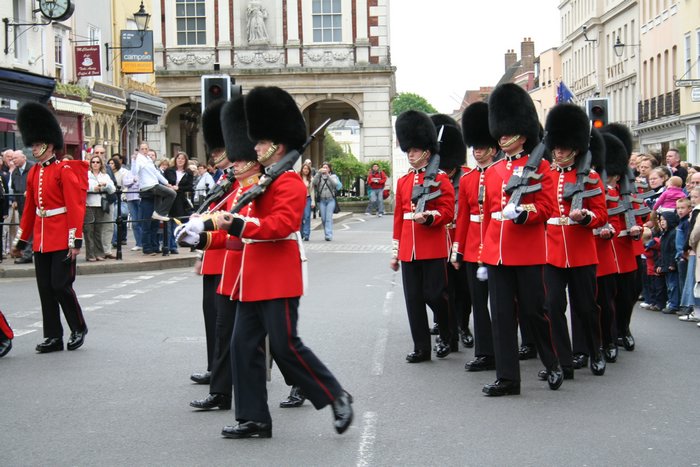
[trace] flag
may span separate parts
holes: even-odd
[[[571,90],[567,87],[563,81],[558,84],[557,88],[556,103],[564,103],[572,101],[575,99],[575,96]]]

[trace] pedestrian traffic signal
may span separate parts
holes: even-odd
[[[587,107],[587,112],[588,116],[591,121],[594,128],[599,129],[608,124],[609,117],[608,113],[609,103],[609,98],[591,98],[586,101]]]
[[[201,79],[202,113],[206,107],[218,100],[223,99],[227,101],[241,95],[243,88],[239,85],[235,85],[235,79],[227,75],[204,75]]]

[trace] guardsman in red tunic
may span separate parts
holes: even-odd
[[[450,180],[445,173],[437,168],[432,156],[438,154],[437,132],[429,117],[425,113],[410,110],[399,115],[395,124],[397,137],[402,151],[406,152],[412,169],[398,180],[395,196],[392,257],[389,266],[396,272],[401,261],[404,294],[414,350],[405,357],[409,364],[431,360],[431,344],[426,305],[430,307],[436,315],[440,338],[436,345],[436,357],[443,358],[450,354],[449,303],[447,283],[447,260],[450,248],[446,226],[453,222],[455,201],[454,190]],[[433,185],[428,188],[433,198],[427,201],[423,210],[417,212],[418,199],[413,199],[413,192],[423,187],[426,176],[433,178]],[[430,164],[432,174],[426,171]]]
[[[75,279],[77,258],[81,249],[83,223],[86,207],[87,173],[88,168],[86,161],[59,161],[53,151],[63,149],[63,135],[57,120],[46,106],[36,103],[26,103],[18,110],[17,121],[24,143],[31,146],[33,155],[39,161],[29,170],[23,215],[13,246],[13,256],[19,255],[32,233],[36,275],[42,310],[45,341],[36,346],[36,352],[43,353],[63,350],[63,328],[61,324],[59,306],[72,332],[66,348],[73,351],[81,346],[88,331],[81,308],[72,285]]]
[[[603,375],[606,367],[602,353],[598,307],[596,301],[596,266],[598,262],[593,231],[607,223],[607,212],[604,188],[599,176],[591,167],[592,157],[589,151],[591,124],[584,110],[573,104],[559,104],[549,111],[545,127],[546,146],[553,156],[553,164],[548,174],[557,202],[556,210],[547,222],[547,263],[544,269],[544,278],[547,285],[546,306],[552,319],[556,348],[562,367],[565,379],[574,379],[574,366],[572,348],[566,317],[567,301],[566,295],[568,287],[569,302],[572,312],[580,321],[588,355],[590,355],[590,368],[594,375]],[[546,370],[542,374],[546,379]]]
[[[461,168],[466,162],[466,147],[464,143],[461,129],[454,119],[444,114],[436,114],[429,116],[439,134],[442,130],[442,137],[439,143],[440,169],[446,173],[455,192],[455,207],[453,221],[446,225],[450,246],[454,241],[456,230],[456,222],[458,211],[458,205],[456,196],[463,176],[466,172]],[[459,351],[459,342],[461,339],[463,346],[471,349],[474,345],[474,339],[469,325],[472,307],[472,303],[467,282],[466,270],[447,266],[448,283],[449,307],[449,326],[451,337],[450,347],[453,352]]]
[[[299,387],[316,409],[332,405],[335,431],[345,433],[353,419],[352,398],[328,369],[302,341],[297,334],[298,306],[303,290],[303,264],[305,260],[299,229],[307,192],[302,180],[294,170],[288,170],[273,181],[262,194],[252,201],[247,216],[226,214],[217,216],[214,222],[244,243],[240,278],[238,285],[239,301],[232,343],[233,377],[237,425],[223,427],[222,436],[229,438],[272,437],[272,424],[267,402],[265,355],[260,351],[267,335],[272,356],[287,381]],[[306,140],[306,124],[293,98],[285,91],[276,87],[255,87],[245,97],[245,107],[249,136],[255,142],[258,161],[265,167],[278,163],[288,152],[302,149]]]
[[[490,135],[488,125],[488,105],[484,102],[476,102],[466,108],[462,117],[462,131],[466,145],[472,147],[476,166],[462,177],[459,186],[457,224],[455,239],[452,246],[452,266],[466,271],[468,285],[473,307],[475,346],[475,358],[464,365],[467,371],[481,371],[495,369],[495,362],[490,314],[488,306],[488,281],[478,280],[476,274],[478,268],[483,265],[480,261],[480,254],[483,248],[484,237],[483,222],[484,213],[485,175],[497,153],[498,143]]]
[[[232,398],[232,381],[231,344],[239,295],[237,286],[239,282],[243,249],[243,244],[240,238],[232,236],[223,230],[187,235],[187,226],[184,226],[185,233],[178,241],[206,252],[212,250],[224,252],[221,269],[217,274],[220,278],[215,295],[216,321],[215,342],[211,370],[209,395],[203,399],[190,402],[190,406],[198,409],[207,410],[217,407],[226,410],[230,409]],[[220,114],[220,122],[211,122],[222,129],[228,159],[233,164],[231,168],[236,180],[231,190],[222,201],[222,209],[230,211],[243,193],[257,183],[261,170],[254,147],[254,143],[248,138],[244,107],[244,97],[239,97],[223,105]],[[248,206],[244,206],[239,213],[245,216],[248,212]]]
[[[9,324],[5,318],[4,314],[0,310],[0,357],[4,356],[11,350],[12,346],[12,339],[14,338],[14,334]]]
[[[190,379],[198,384],[211,384],[211,371],[215,352],[217,321],[217,299],[216,290],[221,280],[221,273],[226,252],[225,248],[212,246],[202,253],[195,266],[197,273],[202,275],[202,304],[207,352],[207,372],[195,372],[190,375]],[[221,126],[221,111],[226,101],[218,100],[207,107],[202,116],[202,127],[205,144],[212,156],[216,166],[224,168],[228,171],[231,162],[228,158]],[[218,183],[229,183],[227,171],[219,179]],[[219,201],[211,203],[208,209],[220,210]],[[226,193],[230,195],[233,187],[229,187]]]
[[[525,90],[514,84],[508,83],[496,87],[489,99],[489,129],[505,154],[505,158],[493,164],[486,173],[484,211],[484,247],[479,260],[488,266],[486,275],[481,267],[477,275],[488,280],[496,365],[496,381],[483,387],[483,392],[489,396],[520,395],[520,377],[517,332],[517,315],[524,315],[533,331],[538,353],[547,371],[547,379],[550,389],[555,390],[562,386],[563,374],[553,344],[550,321],[545,308],[546,289],[543,280],[543,266],[546,261],[546,241],[545,226],[555,209],[554,192],[551,178],[545,176],[549,170],[549,163],[544,159],[539,160],[530,152],[536,149],[541,154],[545,148],[537,146],[540,128],[534,103]],[[514,189],[506,191],[509,181]],[[519,203],[516,195],[522,195]]]

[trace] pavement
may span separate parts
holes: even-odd
[[[128,245],[122,247],[122,259],[118,260],[109,259],[96,262],[87,262],[83,250],[77,264],[77,275],[84,275],[129,272],[136,272],[188,267],[193,266],[196,260],[197,253],[184,248],[179,248],[179,254],[148,256],[139,251],[131,251],[133,244],[133,238],[130,233]],[[33,263],[25,264],[14,264],[14,259],[6,256],[0,263],[0,278],[23,278],[36,276]],[[334,215],[334,223],[352,217],[353,212],[342,212]],[[311,220],[311,230],[322,230],[320,215]],[[113,248],[113,254],[117,255],[117,250]]]

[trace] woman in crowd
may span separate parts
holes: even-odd
[[[124,179],[128,176],[127,183],[130,179],[134,179],[129,170],[122,166],[121,158],[117,156],[114,156],[107,162],[112,171],[116,180],[116,187],[120,190],[124,190],[125,183]],[[120,198],[116,201],[121,204],[118,209],[115,205],[113,219],[116,220],[118,212],[121,212],[121,218],[124,223],[121,229],[121,234],[119,240],[122,245],[126,245],[127,237],[126,221],[128,220],[128,207],[125,195],[121,194]],[[115,228],[112,238],[112,246],[116,248],[117,246],[117,235],[119,229]]]
[[[304,241],[308,241],[310,237],[310,228],[311,212],[315,207],[315,193],[312,172],[311,166],[308,164],[304,164],[301,168],[299,174],[306,187],[307,191],[306,203],[302,220],[301,231],[302,237]]]
[[[189,169],[189,159],[186,153],[181,151],[175,157],[173,166],[166,169],[164,175],[168,182],[176,192],[176,197],[170,211],[170,217],[179,219],[183,223],[187,222],[188,218],[192,211],[192,206],[189,198],[193,188],[193,176]],[[169,235],[170,239],[169,248],[171,254],[177,254],[178,252],[176,243],[173,234],[175,226],[175,221],[169,221]]]
[[[209,192],[214,188],[215,182],[212,176],[207,170],[206,164],[200,162],[197,166],[198,180],[195,186],[194,195],[195,203],[200,204],[207,196]]]
[[[110,213],[109,204],[103,201],[107,194],[111,194],[115,192],[115,186],[112,180],[107,174],[104,166],[101,157],[97,155],[93,155],[90,160],[90,168],[88,172],[88,181],[89,183],[86,202],[87,206],[84,223],[84,235],[86,250],[87,261],[93,262],[105,259],[105,249],[101,239],[106,226],[112,221]]]
[[[325,241],[331,241],[333,236],[333,218],[336,202],[336,193],[342,186],[340,181],[336,175],[332,172],[332,167],[328,162],[324,162],[313,179],[313,186],[318,199],[317,203],[319,207],[324,228]]]

